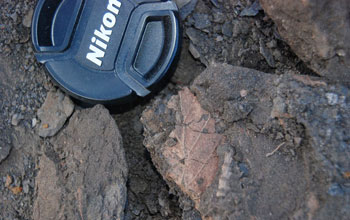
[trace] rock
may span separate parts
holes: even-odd
[[[215,11],[217,12],[215,12],[212,14],[213,18],[213,22],[218,23],[224,23],[225,21],[225,15],[223,13],[219,12]]]
[[[11,124],[14,126],[19,126],[17,125],[21,122],[20,121],[24,119],[24,116],[20,114],[17,114],[17,113],[13,115],[11,120]]]
[[[229,37],[232,37],[233,32],[233,28],[231,23],[229,22],[225,22],[223,26],[222,27],[222,32],[225,36]]]
[[[190,89],[185,88],[175,96],[156,99],[153,104],[144,111],[141,120],[144,125],[145,145],[150,152],[154,163],[171,188],[191,198],[203,219],[285,219],[294,218],[327,219],[331,218],[346,219],[350,217],[349,205],[345,202],[350,199],[349,180],[346,175],[350,168],[348,157],[350,150],[348,146],[350,123],[350,104],[347,99],[350,95],[350,90],[340,85],[330,85],[315,78],[289,74],[281,76],[268,74],[254,70],[222,64],[213,64],[197,77]]]
[[[246,35],[248,34],[250,30],[249,29],[249,25],[243,21],[234,20],[233,22],[233,26],[232,35],[234,37],[236,37],[242,34],[242,35]]]
[[[252,4],[248,7],[243,10],[240,14],[240,16],[255,16],[259,13],[260,9],[261,11],[262,9],[258,0],[257,0],[252,3],[254,4]]]
[[[32,19],[34,11],[32,8],[31,8],[23,18],[23,19],[22,23],[24,27],[30,28],[31,27]]]
[[[192,1],[190,0],[175,0],[176,5],[177,5],[180,10],[186,5]]]
[[[27,194],[28,192],[29,194],[30,185],[30,181],[29,180],[25,180],[24,182],[23,180],[23,192]]]
[[[33,220],[48,219],[123,219],[126,200],[126,193],[127,167],[120,133],[115,122],[106,109],[100,105],[98,105],[91,109],[76,111],[70,120],[68,126],[59,133],[57,137],[51,139],[51,143],[45,146],[45,152],[40,160],[38,176],[36,178],[36,187],[37,197],[34,203]]]
[[[199,44],[204,44],[210,47],[211,46],[213,46],[213,41],[210,41],[205,34],[201,31],[194,28],[189,28],[186,30],[186,34],[189,38],[191,42],[196,48],[200,56],[200,60],[204,65],[208,66],[209,64],[209,63],[202,55],[204,50],[205,50],[208,48],[204,49],[198,49],[200,48],[196,46]]]
[[[211,23],[209,19],[209,15],[207,14],[202,14],[196,13],[193,15],[194,23],[195,21],[194,25],[197,29],[202,30],[203,30],[211,26]]]
[[[201,55],[200,54],[193,44],[191,42],[189,46],[189,51],[195,59],[199,59]]]
[[[211,0],[210,2],[217,8],[221,7],[220,6],[219,1],[217,0]]]
[[[3,143],[0,139],[0,165],[1,163],[1,162],[7,158],[10,152],[11,151],[12,145],[8,143]]]
[[[285,1],[273,0],[260,0],[261,5],[265,11],[275,22],[281,35],[301,59],[318,74],[334,81],[350,84],[350,40],[349,42],[350,34],[347,30],[350,25],[350,20],[347,18],[350,11],[350,2],[346,0],[335,1],[329,0],[318,0],[300,1],[289,0]]]
[[[260,53],[262,54],[269,66],[274,68],[276,65],[275,66],[275,61],[273,56],[271,52],[267,47],[266,49],[264,42],[261,41],[261,39],[259,43],[260,47]]]
[[[0,133],[0,164],[8,157],[13,147],[13,145],[11,139],[11,135],[10,131],[6,130],[2,130]]]
[[[15,23],[16,23],[18,18],[18,15],[15,11],[14,13],[10,15],[10,16],[14,22]]]
[[[33,129],[36,125],[37,125],[38,121],[35,117],[34,119],[33,117],[31,125]]]
[[[49,137],[53,136],[62,128],[66,121],[68,117],[70,117],[73,112],[74,108],[74,104],[73,103],[68,96],[66,96],[59,90],[55,91],[51,91],[48,93],[45,101],[41,108],[38,111],[37,115],[41,122],[38,131],[39,136],[44,137]]]
[[[191,14],[195,8],[198,0],[176,0],[176,2],[180,10],[180,16],[181,20],[185,20],[187,17],[187,16]]]

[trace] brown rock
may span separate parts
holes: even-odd
[[[38,131],[39,136],[44,137],[49,137],[53,136],[62,128],[66,121],[68,117],[70,117],[74,110],[74,105],[68,96],[66,96],[59,90],[55,91],[50,91],[47,95],[47,97],[42,107],[38,111],[38,116],[41,121],[41,125],[39,126]]]
[[[342,171],[348,171],[350,167],[348,156],[350,152],[346,145],[349,136],[346,131],[350,129],[350,118],[349,104],[345,99],[350,96],[350,90],[340,85],[329,85],[324,82],[311,77],[288,75],[280,76],[268,74],[249,69],[222,64],[214,64],[196,78],[190,89],[185,88],[173,97],[158,98],[144,112],[141,120],[144,125],[145,145],[150,152],[154,163],[171,188],[191,198],[204,219],[308,219],[327,219],[332,218],[347,219],[350,214],[346,201],[349,197],[348,180]],[[216,161],[201,174],[201,167],[192,163],[205,165],[208,157]],[[194,181],[193,175],[203,177],[203,188],[199,188],[200,178]]]
[[[350,2],[347,0],[286,0],[282,1],[278,0],[260,0],[261,5],[265,11],[275,22],[281,35],[301,59],[307,64],[317,73],[334,81],[350,84],[350,32],[348,31],[350,27],[350,21],[348,18],[350,11]]]
[[[38,220],[45,219],[123,219],[126,200],[126,191],[127,167],[120,133],[114,120],[106,109],[99,105],[93,108],[75,112],[66,128],[61,131],[51,142],[45,146],[45,153],[41,158],[39,167],[40,171],[36,179],[36,191],[38,196],[34,204],[33,218]]]

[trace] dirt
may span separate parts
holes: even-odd
[[[38,169],[40,162],[40,152],[45,143],[46,139],[38,137],[35,132],[37,117],[37,112],[44,102],[47,92],[55,87],[49,78],[43,66],[35,60],[28,21],[36,3],[36,0],[1,0],[0,6],[0,78],[0,219],[18,220],[23,219],[33,219],[33,212],[34,202],[37,197],[35,190],[35,178],[38,174]],[[250,7],[253,1],[209,1],[200,0],[189,3],[197,2],[196,7],[187,7],[189,16],[183,20],[183,45],[178,67],[168,85],[159,95],[169,97],[175,94],[185,85],[190,85],[197,76],[212,62],[225,62],[279,75],[290,72],[300,74],[315,75],[290,49],[288,45],[280,37],[274,24],[260,9],[255,16],[240,16],[241,12]],[[149,99],[127,112],[114,115],[122,136],[127,162],[129,169],[127,187],[127,201],[125,213],[125,219],[181,219],[196,220],[201,218],[190,199],[169,187],[152,163],[151,156],[144,146],[143,127],[140,121],[141,114],[150,103]],[[243,112],[238,118],[243,118],[248,114]],[[315,203],[311,196],[310,205]],[[294,131],[299,128],[290,128]]]

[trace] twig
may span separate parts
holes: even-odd
[[[281,142],[281,144],[277,146],[278,147],[271,152],[272,153],[268,153],[267,152],[266,157],[269,157],[275,154],[285,143],[284,141],[282,144]]]

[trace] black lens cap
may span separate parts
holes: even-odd
[[[177,15],[178,9],[175,3],[169,0],[39,0],[33,17],[32,38],[38,61],[44,64],[54,81],[64,90],[74,97],[90,103],[114,103],[123,100],[123,102],[133,95],[144,96],[148,95],[153,85],[160,81],[166,74],[175,58],[179,47],[179,23]]]

